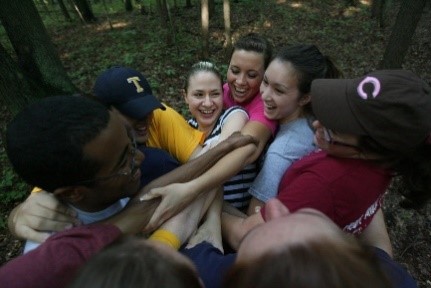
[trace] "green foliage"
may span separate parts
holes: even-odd
[[[5,217],[0,217],[0,229],[6,229],[7,227],[7,218]]]
[[[175,76],[176,74],[176,73],[175,69],[171,68],[167,68],[166,70],[165,68],[165,75],[169,77]]]
[[[23,200],[27,196],[29,188],[27,184],[20,179],[14,172],[8,163],[4,151],[0,155],[0,164],[3,168],[0,181],[0,192],[2,196],[0,198],[0,203],[7,204]]]
[[[153,79],[149,79],[149,83],[152,89],[154,90],[158,90],[160,87],[160,86],[159,82]]]
[[[218,68],[223,78],[226,78],[227,73],[229,65],[227,64],[221,64],[216,66],[218,67]]]
[[[105,1],[107,10],[110,13],[115,13],[119,11],[123,11],[125,10],[124,3],[123,1]],[[105,7],[103,5],[103,1],[98,1],[98,3],[94,3],[92,0],[91,4],[91,8],[92,6],[93,13],[102,15],[107,12],[106,11]],[[135,1],[132,1],[132,5],[133,3]]]
[[[9,52],[9,53],[11,56],[13,52],[13,48],[11,43],[8,37],[3,25],[0,25],[0,45],[2,45],[5,50]]]
[[[135,61],[135,54],[129,53],[125,53],[125,55],[123,57],[123,63],[129,66],[132,65]]]

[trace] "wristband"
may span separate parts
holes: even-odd
[[[163,229],[160,229],[156,231],[147,239],[157,241],[167,245],[177,250],[180,248],[181,244],[180,239],[173,233],[167,230]]]

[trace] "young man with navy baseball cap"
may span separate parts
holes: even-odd
[[[134,130],[138,143],[151,147],[160,148],[165,150],[180,162],[185,164],[192,156],[196,156],[200,152],[204,137],[203,133],[189,126],[183,117],[173,109],[162,103],[155,97],[147,80],[140,72],[130,68],[119,66],[114,66],[101,73],[96,80],[93,91],[96,97],[107,106],[115,108],[125,119]]]

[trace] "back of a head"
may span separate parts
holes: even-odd
[[[273,59],[285,62],[290,62],[295,69],[298,79],[298,89],[302,95],[310,92],[312,80],[319,78],[340,78],[342,75],[331,60],[327,56],[323,55],[319,49],[314,45],[304,44],[300,44],[284,47],[283,47]]]
[[[250,33],[244,36],[243,36],[237,40],[233,46],[231,57],[234,51],[239,50],[244,50],[250,52],[255,52],[263,55],[264,61],[264,68],[266,69],[271,59],[272,55],[272,44],[264,37],[258,34],[254,33]]]
[[[108,110],[101,104],[81,96],[54,96],[43,99],[28,106],[15,117],[7,127],[6,138],[6,150],[10,161],[16,171],[25,181],[48,191],[52,191],[57,188],[72,185],[82,180],[93,177],[98,169],[98,164],[84,157],[83,148],[86,144],[98,136],[103,129],[107,127],[110,117]]]
[[[355,288],[386,288],[391,287],[390,283],[372,252],[351,239],[352,243],[345,245],[338,245],[341,243],[321,240],[291,245],[283,250],[266,254],[253,263],[237,264],[228,274],[225,283],[225,288],[244,287],[267,288],[287,287],[308,288],[340,288],[344,287]]]
[[[156,288],[160,287],[179,288],[196,288],[201,287],[197,275],[188,267],[181,264],[158,252],[152,247],[144,244],[146,240],[135,237],[124,238],[108,247],[104,250],[95,256],[79,271],[78,275],[69,288],[102,288],[106,287],[115,288],[125,287],[132,288]]]

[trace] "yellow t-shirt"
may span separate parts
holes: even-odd
[[[170,107],[164,104],[166,110],[157,109],[153,111],[152,121],[149,128],[149,138],[146,144],[150,147],[159,148],[166,151],[180,162],[183,163],[187,162],[193,152],[199,144],[203,144],[205,136],[203,133],[191,127],[179,113]]]

